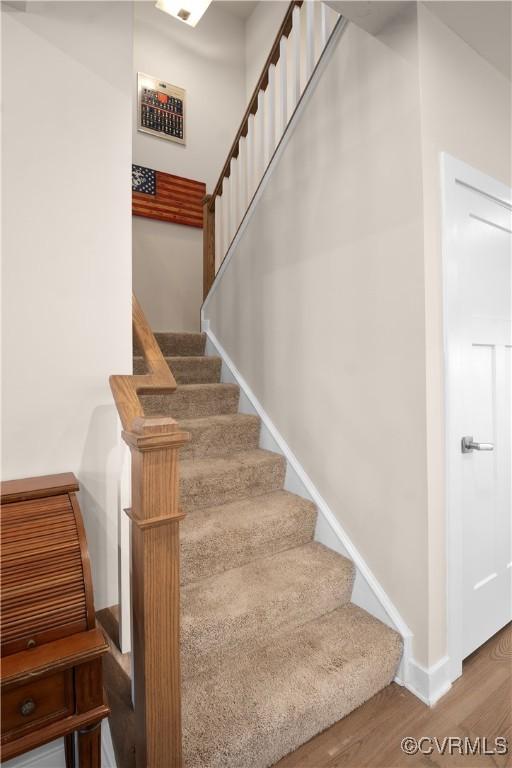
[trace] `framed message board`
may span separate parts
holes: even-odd
[[[168,140],[185,144],[185,91],[181,88],[143,73],[138,73],[137,77],[138,95],[137,103],[138,113],[138,130]]]

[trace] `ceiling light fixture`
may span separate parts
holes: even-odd
[[[156,7],[160,10],[174,17],[190,26],[195,27],[207,9],[212,0],[157,0]]]

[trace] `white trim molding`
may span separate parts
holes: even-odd
[[[408,679],[405,683],[398,682],[402,684],[412,693],[427,705],[432,707],[443,696],[447,693],[451,686],[449,657],[445,656],[429,668],[425,667],[413,659],[409,661]]]
[[[2,768],[65,768],[65,763],[64,740],[60,738],[33,750],[25,754],[2,763]],[[104,719],[101,725],[102,732],[101,745],[101,763],[103,768],[117,768],[108,719]]]
[[[37,748],[25,754],[2,763],[2,768],[65,768],[65,762],[63,738]]]
[[[218,355],[222,360],[221,380],[226,383],[236,383],[240,388],[240,412],[256,414],[261,420],[260,447],[279,453],[284,456],[287,462],[285,489],[314,502],[318,510],[318,514],[315,539],[352,560],[356,568],[356,576],[352,598],[353,602],[394,629],[402,636],[404,643],[403,657],[396,678],[397,683],[405,686],[415,695],[426,702],[425,688],[412,687],[409,683],[412,660],[412,633],[407,624],[320,493],[240,372],[209,326],[209,320],[202,320],[202,329],[207,335],[206,355]],[[417,676],[414,671],[414,681]]]

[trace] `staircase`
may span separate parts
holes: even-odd
[[[180,430],[190,433],[192,440],[181,449],[180,472],[181,507],[186,516],[181,524],[181,631],[183,764],[188,768],[266,768],[350,712],[391,682],[401,658],[402,642],[398,634],[350,602],[355,572],[352,562],[313,540],[317,512],[314,504],[283,489],[286,463],[282,456],[259,448],[259,417],[238,413],[239,387],[220,382],[221,359],[205,356],[205,335],[165,333],[155,336],[178,385],[174,394],[140,394],[146,418],[170,416],[178,420]],[[116,754],[125,756],[119,768],[125,768],[132,731],[125,726],[117,729]],[[106,675],[114,689],[129,666],[121,658],[119,670]],[[143,375],[146,365],[135,349],[134,372]],[[108,619],[102,611],[99,618],[108,630]],[[118,702],[119,690],[110,692]]]

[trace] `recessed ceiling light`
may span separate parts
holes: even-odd
[[[157,0],[156,7],[160,10],[167,13],[194,28],[207,9],[212,0]]]

